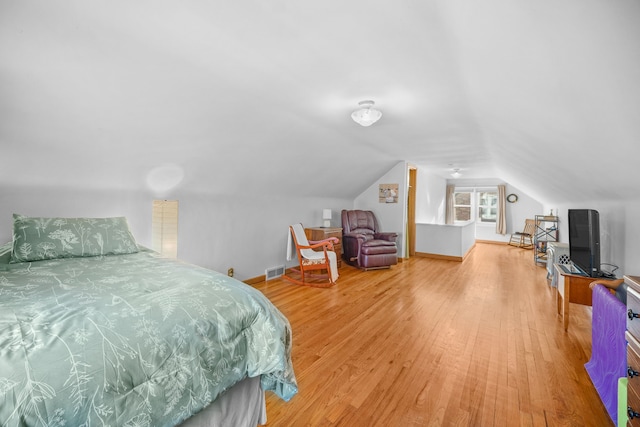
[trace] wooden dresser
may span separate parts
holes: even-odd
[[[627,294],[627,329],[625,336],[628,343],[627,350],[628,381],[627,386],[627,410],[629,418],[628,425],[633,426],[640,426],[640,277],[636,276],[624,276],[624,280],[628,287]]]
[[[318,241],[334,237],[338,239],[340,243],[334,244],[334,250],[336,254],[337,258],[337,264],[339,269],[342,265],[342,228],[338,227],[312,227],[308,228],[305,228],[305,232],[306,236],[309,241]]]

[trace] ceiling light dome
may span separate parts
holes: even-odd
[[[351,115],[352,119],[357,123],[361,125],[366,127],[371,125],[376,122],[382,117],[382,112],[372,107],[376,104],[371,100],[365,100],[358,103],[360,108],[354,111]]]

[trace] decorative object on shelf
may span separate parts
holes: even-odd
[[[326,228],[330,227],[331,226],[330,221],[332,217],[332,213],[331,209],[323,209],[322,217],[324,221],[323,222],[323,227]]]
[[[454,170],[453,168],[453,173],[451,173],[451,176],[454,178],[458,178],[462,176],[462,175],[459,168],[455,168]]]
[[[398,192],[399,184],[379,184],[379,203],[398,203]]]
[[[382,117],[382,113],[378,110],[373,107],[375,102],[371,100],[365,100],[359,102],[360,108],[354,111],[351,116],[354,121],[362,126],[367,127],[378,121]]]
[[[512,193],[507,196],[506,199],[509,203],[514,203],[518,201],[518,197],[517,195]]]

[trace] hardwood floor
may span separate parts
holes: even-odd
[[[569,330],[565,333],[556,312],[555,291],[546,284],[546,269],[533,265],[533,252],[508,246],[478,243],[464,263],[415,257],[388,270],[362,272],[349,266],[342,266],[337,286],[326,289],[302,287],[280,279],[253,285],[269,297],[290,320],[293,331],[293,361],[300,392],[289,402],[283,402],[271,393],[267,394],[268,426],[613,426],[584,368],[591,352],[590,307],[572,304]]]

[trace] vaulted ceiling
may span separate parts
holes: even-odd
[[[448,178],[452,168],[460,168],[465,178],[500,178],[544,202],[599,199],[620,200],[637,191],[640,180],[635,169],[640,149],[640,3],[636,0],[518,0],[330,1],[109,0],[0,0],[0,185],[55,186],[94,188],[180,188],[213,193],[278,194],[353,197],[402,159]],[[349,115],[363,99],[373,99],[384,114],[381,120],[368,128],[358,126]]]

